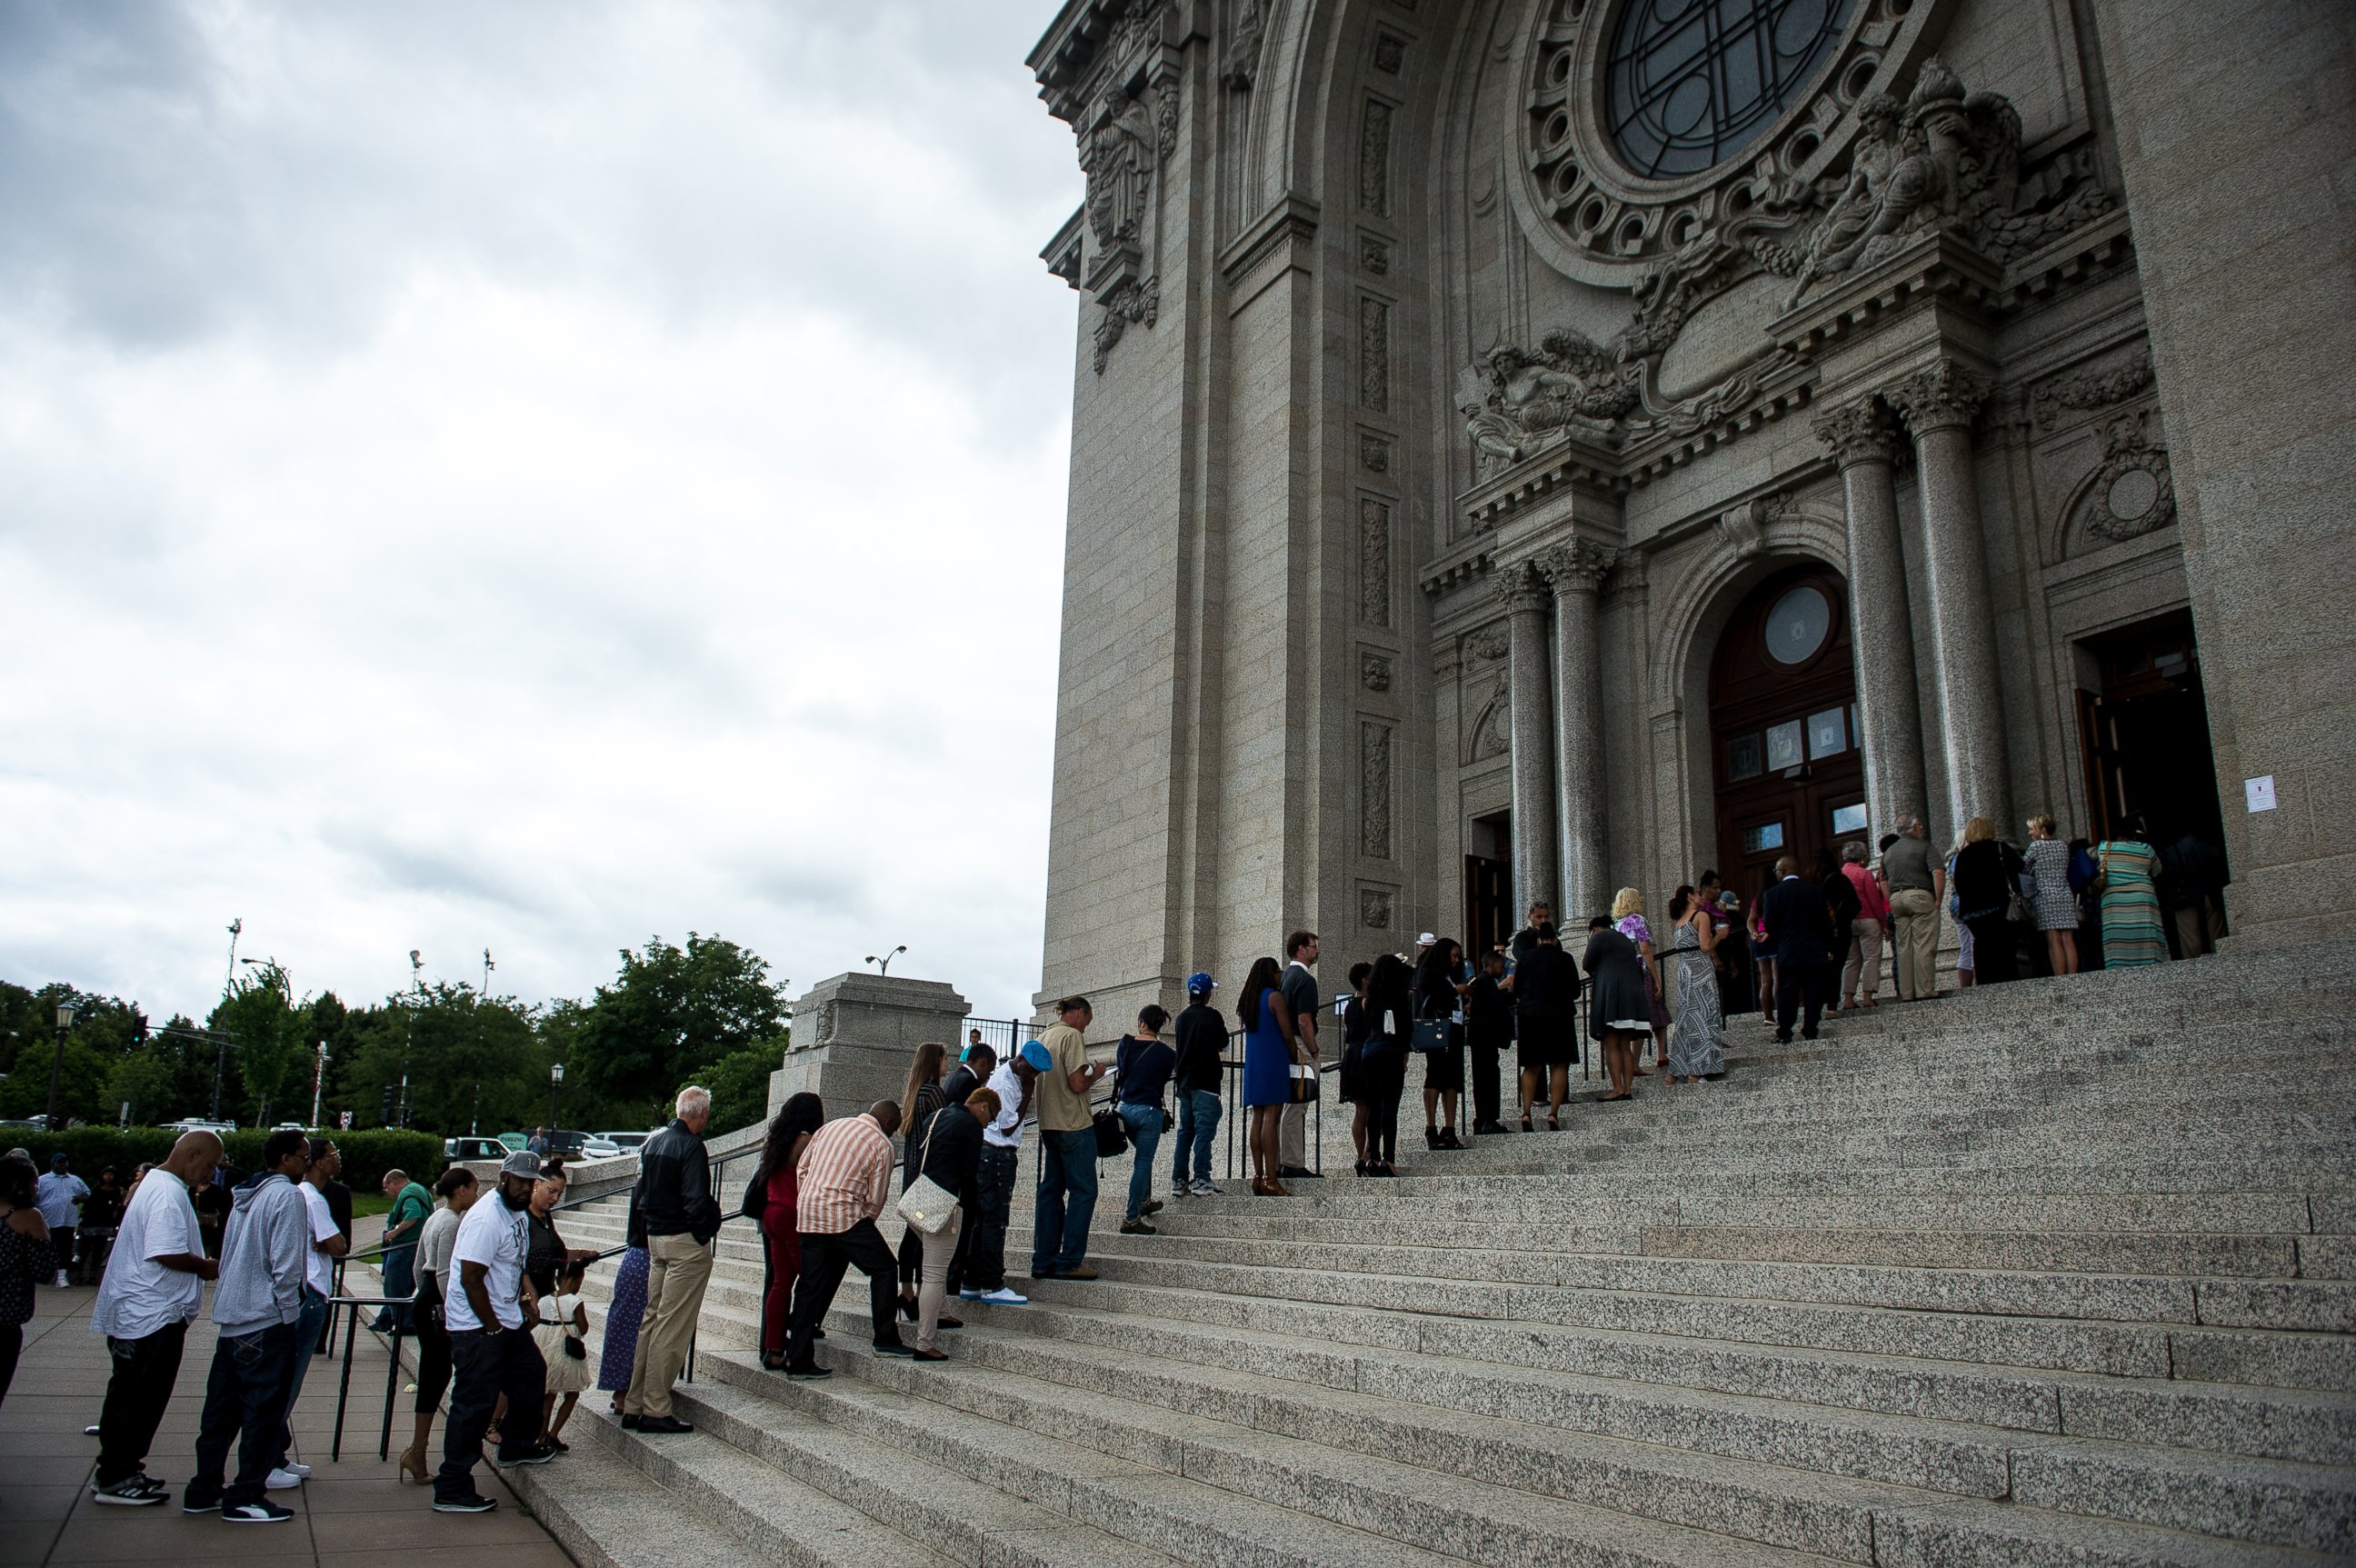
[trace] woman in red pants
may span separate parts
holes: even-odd
[[[767,1134],[755,1183],[765,1200],[758,1219],[766,1242],[771,1274],[764,1298],[761,1350],[763,1365],[772,1370],[783,1369],[791,1298],[799,1267],[798,1217],[798,1187],[797,1166],[804,1146],[823,1122],[824,1112],[819,1096],[805,1091],[790,1098],[776,1116]]]

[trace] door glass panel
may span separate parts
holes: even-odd
[[[1837,836],[1865,831],[1869,824],[1867,807],[1863,801],[1834,808],[1831,816],[1831,831]]]
[[[1762,772],[1760,736],[1755,732],[1732,738],[1728,742],[1726,752],[1728,777],[1730,781],[1739,781],[1757,777]]]
[[[1784,841],[1783,823],[1780,821],[1747,828],[1743,832],[1743,848],[1746,854],[1781,849]]]
[[[1811,760],[1838,754],[1847,748],[1847,730],[1844,708],[1835,708],[1811,714],[1807,721],[1808,749]]]
[[[1766,766],[1771,770],[1780,770],[1801,766],[1804,760],[1801,721],[1795,720],[1772,726],[1766,730]]]

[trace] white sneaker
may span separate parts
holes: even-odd
[[[67,1273],[62,1269],[56,1273],[55,1288],[66,1288],[68,1284]]]
[[[958,1291],[959,1299],[966,1301],[980,1301],[983,1299],[983,1293],[978,1290],[969,1288]]]
[[[1189,1182],[1183,1180],[1174,1180],[1171,1189],[1171,1194],[1173,1198],[1193,1196],[1193,1188]]]
[[[304,1477],[295,1474],[290,1468],[281,1467],[272,1470],[266,1479],[265,1489],[281,1490],[299,1487],[303,1483]]]
[[[1193,1185],[1191,1191],[1194,1196],[1221,1196],[1221,1189],[1207,1178],[1198,1178]]]
[[[1027,1305],[1029,1298],[1005,1286],[983,1294],[978,1298],[986,1304],[1003,1305]]]
[[[313,1474],[312,1467],[305,1464],[289,1461],[282,1468],[301,1479],[308,1479]]]

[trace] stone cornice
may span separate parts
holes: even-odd
[[[1626,488],[1612,456],[1574,438],[1564,442],[1470,491],[1461,502],[1465,521],[1475,531],[1487,530],[1537,501],[1565,488],[1582,486],[1607,492]]]
[[[1838,285],[1779,317],[1768,328],[1779,346],[1804,359],[1815,359],[1827,348],[1869,332],[1884,319],[1936,302],[1962,306],[1984,317],[1997,314],[2002,301],[2004,274],[1996,264],[1959,235],[1933,230],[1872,266],[1845,276]]]
[[[1260,216],[1221,252],[1217,262],[1223,279],[1231,289],[1237,288],[1268,260],[1280,252],[1287,253],[1288,264],[1305,267],[1320,219],[1320,204],[1300,195],[1288,195]]]
[[[1086,208],[1077,208],[1039,254],[1052,274],[1062,278],[1076,291],[1081,288],[1080,274],[1083,263]]]
[[[1419,571],[1419,588],[1428,596],[1436,597],[1460,588],[1492,572],[1494,564],[1492,553],[1493,542],[1485,537],[1460,542],[1455,548],[1435,559]]]

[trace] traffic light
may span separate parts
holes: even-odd
[[[131,1011],[131,1037],[134,1047],[143,1047],[148,1042],[150,1026],[148,1018],[135,1004]]]
[[[393,1125],[396,1113],[397,1090],[393,1084],[382,1085],[380,1122],[388,1128]]]

